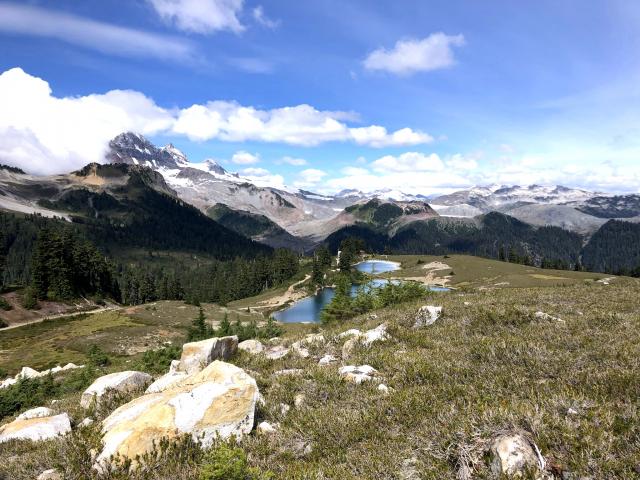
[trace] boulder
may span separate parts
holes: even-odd
[[[259,424],[256,428],[257,433],[262,434],[271,434],[276,432],[276,425],[270,423],[265,421],[264,421]]]
[[[353,337],[348,339],[344,344],[342,348],[341,355],[343,360],[350,358],[359,342],[359,337]]]
[[[384,395],[388,395],[389,393],[389,387],[388,387],[384,384],[379,384],[378,387],[378,391],[379,391]]]
[[[302,341],[294,342],[291,346],[291,350],[292,350],[298,355],[303,358],[307,358],[311,355],[310,354],[309,350],[305,347],[303,345]]]
[[[378,372],[374,368],[368,365],[363,365],[361,366],[345,366],[340,368],[339,372],[347,382],[348,381],[354,383],[359,384],[366,381],[370,381],[376,379],[375,374]]]
[[[188,373],[190,375],[201,371],[215,360],[227,360],[236,353],[238,346],[238,336],[227,336],[226,337],[212,338],[196,342],[187,343],[183,345],[182,354],[180,360],[179,370]]]
[[[346,331],[339,334],[338,333],[338,338],[344,338],[354,336],[359,336],[361,335],[361,331],[357,329],[350,329]]]
[[[282,369],[284,370],[279,370],[274,372],[275,377],[276,376],[287,376],[291,375],[296,376],[301,375],[305,372],[304,371],[303,369]]]
[[[292,344],[291,349],[304,359],[310,356],[308,348],[311,345],[317,345],[325,343],[325,337],[321,334],[307,334],[305,338]]]
[[[95,422],[92,418],[86,417],[88,418],[84,418],[78,425],[79,427],[83,428],[87,427],[91,425]]]
[[[15,379],[27,379],[36,378],[42,375],[36,370],[32,368],[28,367],[23,367],[20,372],[16,375]]]
[[[387,340],[389,338],[389,334],[386,332],[387,328],[386,324],[382,324],[374,329],[366,331],[365,333],[361,335],[361,341],[365,346],[369,346],[374,342]]]
[[[245,351],[251,354],[257,354],[263,352],[265,347],[260,341],[251,339],[238,343],[238,349]]]
[[[436,320],[440,317],[442,310],[442,306],[437,306],[426,305],[419,308],[417,313],[413,327],[416,328],[427,326],[434,324]]]
[[[210,446],[217,437],[224,439],[231,437],[239,438],[253,430],[255,411],[259,393],[255,380],[240,368],[222,361],[214,361],[203,370],[186,378],[163,392],[146,394],[118,408],[102,422],[103,442],[104,448],[97,458],[96,467],[99,471],[108,463],[111,456],[116,454],[131,459],[150,451],[155,443],[164,437],[171,439],[183,434],[190,434],[194,440],[206,447]]]
[[[116,392],[125,393],[141,389],[153,381],[152,377],[147,373],[136,371],[124,371],[106,375],[98,378],[85,390],[81,397],[80,405],[84,408],[88,408],[94,400],[98,403],[105,394],[109,392]]]
[[[46,407],[37,407],[26,411],[19,415],[16,419],[19,420],[26,420],[34,418],[40,418],[53,416],[54,412],[50,409]]]
[[[325,366],[337,362],[337,358],[334,356],[330,354],[326,354],[319,360],[318,364],[321,366]]]
[[[306,399],[306,395],[302,393],[301,393],[294,395],[294,405],[296,408],[300,408],[305,405]]]
[[[540,469],[540,463],[535,451],[530,442],[522,434],[507,434],[499,437],[494,441],[490,449],[491,459],[491,470],[494,476],[522,476],[526,468],[532,471]]]
[[[10,423],[0,427],[0,443],[12,440],[25,440],[38,441],[51,439],[61,435],[65,435],[71,431],[71,425],[69,417],[66,413],[48,417],[31,418],[25,420],[17,419]]]
[[[284,357],[289,353],[289,349],[283,346],[278,345],[272,346],[268,348],[264,351],[265,358],[272,360],[276,360]]]
[[[163,391],[169,388],[175,384],[183,380],[189,376],[186,372],[174,371],[175,372],[170,372],[162,376],[157,379],[146,389],[145,393],[158,393]]]

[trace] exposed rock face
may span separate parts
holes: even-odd
[[[521,476],[526,469],[534,470],[538,470],[540,466],[538,458],[533,448],[528,440],[523,436],[519,434],[513,434],[509,435],[503,435],[497,438],[492,445],[490,451],[492,459],[491,464],[491,470],[494,475],[499,476],[503,475],[510,476]]]
[[[54,412],[50,409],[46,407],[38,407],[31,409],[24,412],[17,417],[16,420],[26,420],[34,418],[40,418],[53,416]]]
[[[442,310],[442,306],[437,306],[426,305],[419,308],[415,319],[414,328],[417,328],[427,326],[434,324],[436,320],[440,317]]]
[[[114,453],[131,459],[151,450],[153,441],[157,442],[163,437],[173,438],[182,434],[190,434],[194,440],[208,447],[218,435],[224,439],[232,436],[239,437],[249,433],[253,429],[255,409],[259,394],[255,380],[238,367],[221,361],[215,361],[203,370],[191,376],[160,393],[146,394],[116,409],[102,424],[104,448],[97,458],[97,467],[106,464]]]
[[[251,354],[256,354],[260,353],[264,351],[264,345],[260,341],[251,339],[238,343],[238,349],[241,350],[246,351]]]
[[[60,435],[65,435],[71,431],[71,426],[69,416],[65,413],[55,416],[24,419],[17,419],[10,423],[0,427],[0,443],[15,439],[37,441],[52,439]]]
[[[375,375],[377,372],[374,368],[368,365],[364,365],[360,366],[345,366],[340,368],[339,372],[344,378],[347,381],[359,384],[366,381],[370,381],[375,379]]]
[[[146,389],[145,393],[158,393],[163,391],[167,389],[188,377],[188,374],[185,372],[176,371],[172,372],[170,372],[162,376],[157,379]]]
[[[190,375],[201,371],[215,360],[228,360],[232,355],[236,353],[238,346],[238,336],[226,336],[228,337],[214,338],[184,344],[180,361],[179,370],[187,373]]]
[[[124,393],[143,388],[153,381],[152,377],[147,373],[135,371],[125,371],[110,374],[100,377],[94,381],[92,385],[88,387],[82,395],[80,405],[85,408],[88,408],[94,400],[99,403],[102,397],[110,391]]]

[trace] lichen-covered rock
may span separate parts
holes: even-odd
[[[443,307],[439,306],[426,305],[421,307],[418,311],[415,319],[414,328],[417,328],[427,326],[434,324],[436,320],[440,317]]]
[[[109,392],[115,392],[124,393],[142,389],[152,382],[153,378],[147,373],[136,371],[124,371],[110,374],[97,378],[82,394],[80,403],[82,407],[88,408],[94,400],[99,403],[104,395]]]
[[[538,470],[540,466],[538,458],[531,444],[523,435],[517,434],[511,434],[498,437],[493,443],[490,449],[491,457],[491,470],[494,475],[499,476],[503,475],[516,477],[521,476],[528,469],[532,471]]]
[[[187,343],[183,345],[182,354],[180,360],[179,370],[187,373],[191,375],[202,370],[215,360],[227,360],[236,353],[238,346],[238,336],[225,336],[227,337],[212,338],[196,342]]]
[[[116,454],[132,459],[151,450],[154,440],[156,444],[162,437],[173,438],[182,434],[190,434],[194,440],[206,446],[211,445],[217,436],[224,439],[234,436],[239,438],[253,429],[256,404],[259,394],[255,380],[240,368],[222,361],[214,361],[202,371],[188,377],[162,392],[146,394],[116,409],[102,424],[104,448],[98,456],[96,466],[99,469],[106,464],[111,456]]]
[[[26,420],[34,418],[40,418],[53,416],[54,412],[50,409],[46,407],[38,407],[31,409],[24,412],[17,417],[16,420]]]
[[[158,393],[163,391],[169,388],[175,384],[183,380],[189,376],[186,372],[174,371],[175,372],[170,372],[162,376],[157,379],[146,389],[145,393]]]
[[[361,366],[345,366],[340,368],[339,372],[343,377],[347,381],[358,384],[362,383],[362,382],[374,380],[377,370],[372,367],[368,365],[363,365]]]
[[[265,347],[259,340],[250,339],[239,343],[237,348],[240,350],[246,351],[251,354],[257,354],[263,352]]]
[[[272,360],[276,360],[284,357],[289,353],[289,349],[283,346],[277,345],[276,346],[272,346],[268,348],[264,351],[265,358]]]
[[[53,416],[24,419],[17,419],[10,423],[0,427],[0,443],[15,439],[20,440],[25,440],[38,441],[51,439],[61,435],[65,435],[71,431],[71,426],[69,416],[65,413]]]

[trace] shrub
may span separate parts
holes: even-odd
[[[25,289],[22,299],[22,305],[25,309],[30,310],[38,308],[37,295],[33,288],[29,287]]]
[[[98,367],[103,367],[108,365],[111,363],[109,358],[105,352],[97,345],[94,344],[89,347],[89,349],[87,353],[88,361],[91,366]]]
[[[270,473],[263,473],[260,469],[249,466],[246,454],[241,448],[226,444],[219,444],[206,453],[200,469],[199,480],[264,480],[276,478]]]
[[[173,345],[154,350],[149,350],[144,353],[140,362],[140,369],[150,373],[165,373],[168,369],[172,360],[180,359],[181,351],[181,347]]]
[[[8,311],[12,310],[13,307],[9,304],[5,298],[0,297],[0,309],[3,310]]]

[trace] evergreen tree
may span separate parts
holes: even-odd
[[[209,338],[213,335],[213,330],[211,326],[207,324],[203,309],[200,305],[199,309],[198,316],[194,319],[190,328],[188,332],[188,336],[187,338],[189,342],[202,340]]]

